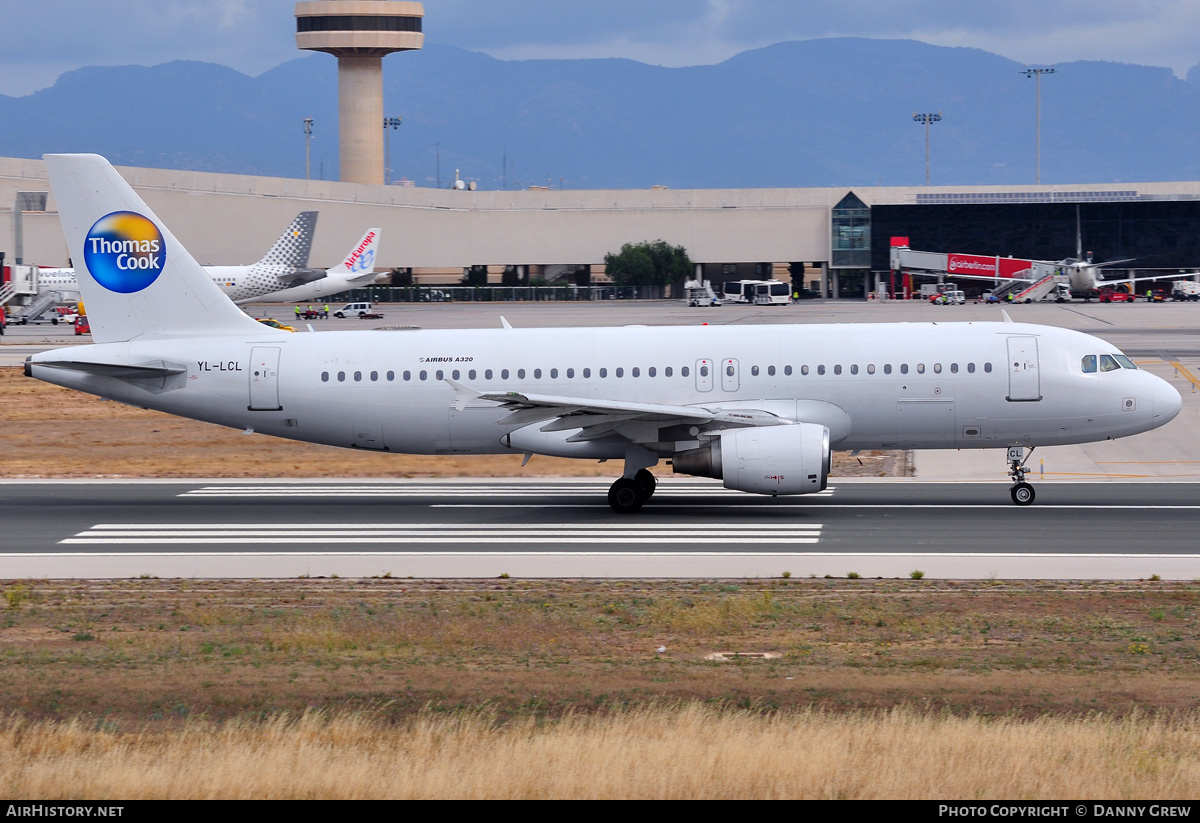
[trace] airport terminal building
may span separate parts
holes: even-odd
[[[254,262],[300,210],[320,211],[309,265],[328,268],[366,227],[382,227],[377,272],[410,268],[418,284],[457,284],[470,267],[487,266],[489,281],[498,283],[506,270],[552,282],[585,270],[603,281],[603,258],[627,243],[660,240],[684,247],[705,280],[792,278],[830,298],[863,298],[888,283],[890,238],[907,237],[913,249],[1051,260],[1075,256],[1077,225],[1083,248],[1098,262],[1134,258],[1116,268],[1176,270],[1200,267],[1200,182],[982,187],[883,187],[674,190],[551,190],[472,191],[120,167],[122,174],[203,265],[233,265]],[[66,266],[69,260],[43,161],[0,157],[0,248],[7,264]]]

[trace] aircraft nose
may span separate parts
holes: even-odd
[[[1153,390],[1153,405],[1155,416],[1163,423],[1169,422],[1178,415],[1182,407],[1182,398],[1179,392],[1168,382],[1158,378]]]

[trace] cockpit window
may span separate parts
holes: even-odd
[[[1122,354],[1113,355],[1123,368],[1130,369],[1137,369],[1137,367],[1130,358]]]
[[[1081,364],[1083,373],[1091,374],[1097,372],[1097,357],[1094,355],[1087,355],[1082,358],[1082,362]]]
[[[1100,356],[1100,370],[1103,372],[1118,370],[1121,366],[1113,356],[1106,354]]]

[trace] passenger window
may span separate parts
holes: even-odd
[[[493,372],[490,368],[484,371],[484,378],[487,380],[491,380],[493,377]]]
[[[801,375],[805,376],[809,374],[810,370],[809,365],[803,365],[801,368]]]
[[[817,368],[817,374],[820,375],[824,375],[825,373],[825,366],[820,364]]]
[[[370,380],[373,382],[377,382],[378,378],[378,373],[377,371],[374,371],[370,372]]]
[[[976,369],[975,370],[975,365],[973,362],[967,364],[967,369],[968,373],[974,373]]]
[[[411,372],[406,370],[402,374],[403,380],[407,382],[411,380]]]
[[[534,370],[533,375],[535,379],[541,379],[542,373],[541,369],[539,368]]]
[[[669,378],[673,376],[673,368],[668,366],[664,368],[664,376]]]
[[[525,370],[523,369],[518,369],[517,374],[517,378],[520,379],[524,379],[525,377]]]
[[[909,369],[908,364],[900,364],[900,374],[908,374]]]
[[[787,364],[784,368],[784,372],[785,376],[792,376],[792,366]]]
[[[1100,371],[1105,372],[1113,371],[1119,369],[1120,365],[1115,358],[1110,355],[1105,354],[1100,356]]]
[[[735,373],[735,369],[733,365],[727,365],[726,370],[726,375],[732,377]]]
[[[423,370],[419,372],[419,379],[422,381],[426,381],[428,376],[427,371]]]
[[[985,363],[984,366],[984,372],[987,373],[991,373],[992,371],[992,364],[990,363]]]
[[[648,367],[648,377],[652,378],[656,377],[656,367]]]
[[[835,375],[840,375],[842,372],[842,367],[839,363],[838,365],[835,365],[833,370]]]
[[[621,378],[624,376],[624,372],[623,367],[617,367],[615,370],[615,375],[617,378]]]
[[[600,368],[598,371],[598,376],[601,378],[607,378],[607,368]]]
[[[635,378],[640,377],[640,371],[639,367],[633,367],[631,370],[631,376]]]
[[[395,372],[390,370],[386,374],[386,378],[389,382],[394,381],[395,377]]]
[[[500,374],[502,380],[507,380],[509,377],[509,369],[502,369]]]
[[[550,370],[550,378],[553,379],[557,379],[558,377],[558,369],[555,368]]]
[[[919,374],[923,374],[925,371],[925,366],[922,362],[916,365],[916,372]]]
[[[700,376],[705,377],[709,376],[709,369],[707,365],[705,365],[700,367]]]
[[[346,378],[345,372],[339,371],[337,377],[338,381],[340,382],[344,382]]]
[[[468,379],[472,380],[476,379],[477,374],[476,370],[472,369],[468,371]]]
[[[890,375],[892,372],[892,368],[891,364],[885,364],[883,368],[884,373]]]
[[[751,374],[754,376],[758,376],[760,372],[759,367],[756,365],[751,367]]]
[[[452,371],[452,379],[457,380],[461,379],[460,378],[460,371],[456,369]]]
[[[438,369],[435,374],[436,380],[441,381],[444,379],[444,371]]]
[[[767,372],[769,376],[776,376],[776,367],[772,365],[768,367]]]
[[[569,367],[566,371],[566,376],[569,380],[574,378],[574,369]]]
[[[1083,373],[1097,373],[1097,357],[1094,355],[1087,355],[1082,358],[1081,365]]]
[[[850,372],[853,376],[854,375],[858,374],[858,366],[856,365],[851,365],[850,368]]]
[[[584,368],[582,374],[583,378],[591,378],[591,372],[590,368]]]
[[[939,363],[935,363],[933,366],[933,370],[935,374],[940,374],[942,370],[942,365]]]
[[[685,367],[681,367],[681,376],[685,378],[689,376],[690,372],[690,368],[687,366],[683,366]]]
[[[959,367],[957,363],[952,363],[950,367],[951,373],[956,374],[959,372]]]
[[[870,374],[874,374],[875,372],[875,366],[872,364],[868,364],[866,368],[867,373]]]
[[[328,382],[329,380],[329,372],[325,371],[327,372],[322,372],[321,377],[322,382]]]

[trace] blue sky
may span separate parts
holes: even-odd
[[[716,63],[744,50],[782,41],[841,36],[914,39],[937,45],[977,47],[1030,65],[1086,60],[1105,60],[1168,67],[1181,76],[1200,61],[1200,3],[1196,0],[1010,0],[987,4],[962,0],[546,0],[426,0],[424,30],[429,41],[485,52],[502,59],[623,57],[666,66]],[[0,94],[24,95],[53,84],[59,74],[87,65],[160,64],[177,58],[215,62],[254,75],[296,57],[292,0],[123,0],[117,3],[88,0],[0,0],[0,21],[6,38],[0,53]]]

